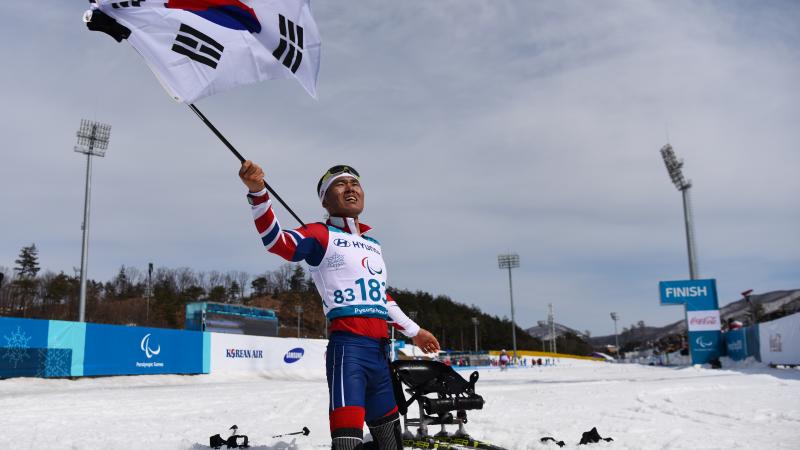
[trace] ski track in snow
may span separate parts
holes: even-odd
[[[800,370],[778,370],[762,368],[744,368],[739,371],[656,367],[585,362],[555,367],[513,369],[505,372],[490,369],[482,371],[475,390],[487,400],[483,410],[469,412],[468,432],[511,450],[559,449],[554,443],[543,444],[538,440],[545,435],[567,442],[565,449],[797,449],[800,436]],[[329,448],[326,381],[270,379],[253,375],[212,375],[190,376],[165,375],[64,380],[26,379],[0,380],[0,449],[207,449],[208,436],[219,433],[227,438],[229,426],[236,424],[256,450],[305,450]],[[582,433],[596,426],[602,437],[612,437],[614,441],[594,444],[589,447],[577,446]],[[304,426],[311,428],[311,436],[271,438],[276,434],[298,431]]]

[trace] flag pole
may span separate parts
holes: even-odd
[[[222,142],[237,158],[241,163],[245,163],[245,159],[225,137],[205,116],[194,104],[188,104],[189,107],[201,120]],[[280,204],[300,223],[302,227],[307,226],[287,204],[272,188],[265,180],[264,183],[265,187]]]

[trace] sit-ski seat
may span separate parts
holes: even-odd
[[[413,396],[405,403],[406,407],[416,400],[421,400],[424,413],[442,415],[452,411],[482,409],[484,402],[483,398],[475,393],[475,384],[479,377],[477,370],[471,374],[469,381],[465,379],[451,367],[438,361],[420,360],[398,360],[391,363],[394,374],[408,388],[407,391]],[[437,394],[437,398],[425,397],[430,394]]]

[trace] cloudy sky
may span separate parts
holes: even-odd
[[[367,204],[362,220],[375,228],[374,236],[382,242],[393,286],[442,294],[500,316],[509,315],[507,274],[497,268],[497,253],[518,252],[522,266],[513,272],[517,322],[527,328],[546,316],[547,304],[553,302],[557,321],[597,335],[614,332],[608,312],[619,312],[624,326],[639,320],[659,326],[683,317],[679,308],[658,306],[657,281],[688,278],[680,194],[669,181],[658,149],[668,141],[685,161],[685,173],[692,181],[700,275],[718,280],[721,304],[738,299],[738,292],[751,287],[759,292],[800,287],[800,3],[791,1],[441,1],[316,2],[312,5],[323,41],[318,101],[310,98],[294,80],[279,80],[243,87],[197,103],[246,156],[264,165],[270,182],[307,222],[323,217],[313,188],[322,172],[335,163],[350,163],[362,172]],[[0,87],[3,148],[0,158],[0,266],[12,267],[21,247],[36,242],[44,269],[70,272],[79,265],[85,159],[72,150],[81,117],[112,123],[112,142],[106,158],[94,161],[90,277],[107,280],[123,265],[145,268],[150,260],[158,266],[258,273],[278,267],[282,261],[263,252],[237,175],[238,163],[184,105],[173,102],[129,45],[86,30],[80,19],[87,2],[3,2],[0,6]],[[283,225],[294,224],[286,212],[279,210]]]

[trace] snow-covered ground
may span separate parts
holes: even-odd
[[[800,370],[745,367],[735,370],[712,370],[697,368],[665,368],[634,365],[582,362],[554,367],[518,369],[501,372],[493,368],[482,372],[476,389],[487,401],[484,410],[470,412],[469,433],[512,449],[556,449],[555,444],[540,444],[539,437],[553,436],[568,443],[567,448],[574,448],[582,433],[596,425],[601,435],[613,437],[614,441],[580,448],[629,449],[800,449]],[[192,449],[208,443],[208,436],[218,433],[227,436],[227,428],[236,423],[258,449],[320,449],[329,444],[326,385],[323,380],[275,380],[251,376],[209,375],[201,376],[150,376],[65,380],[25,379],[0,380],[0,449]],[[304,426],[311,428],[310,436],[296,438],[272,439],[271,435],[300,430]]]

